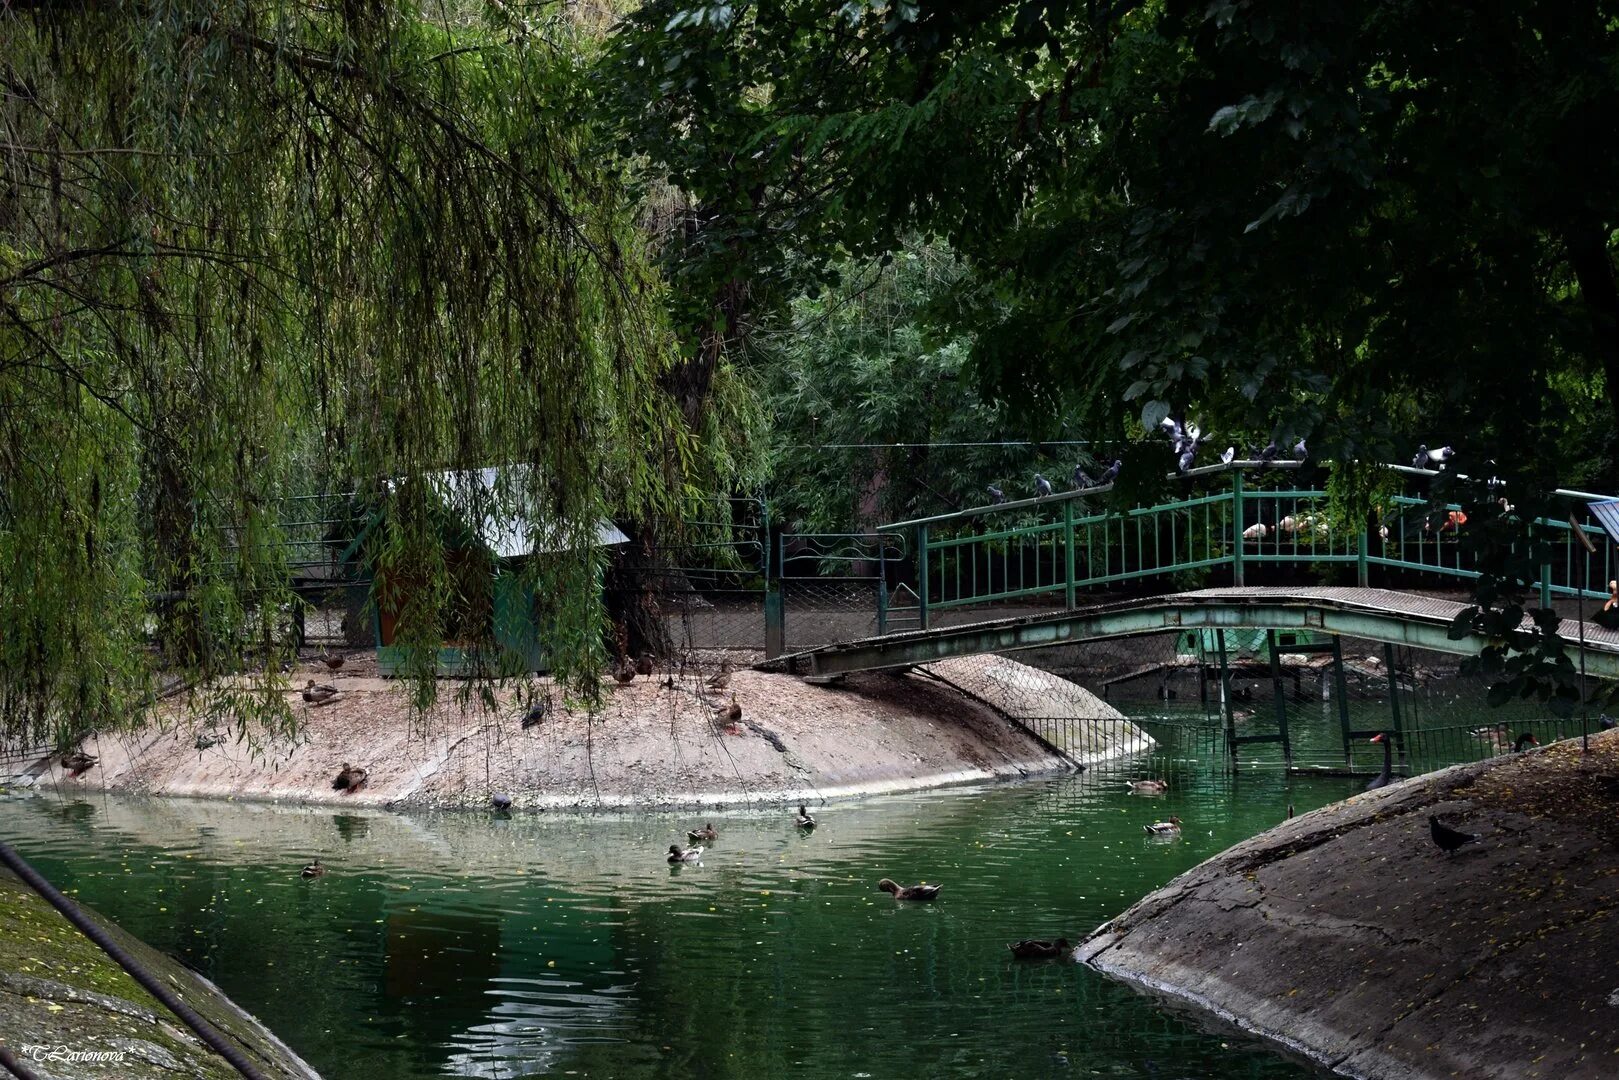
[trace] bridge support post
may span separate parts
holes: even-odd
[[[1548,609],[1552,607],[1552,564],[1548,562],[1543,562],[1540,568],[1539,594],[1540,598],[1540,607]]]
[[[879,560],[879,574],[876,591],[876,608],[877,632],[878,636],[885,636],[887,632],[888,597],[886,582],[886,574],[882,572],[885,564]]]
[[[1369,540],[1364,521],[1357,535],[1357,541],[1356,581],[1359,588],[1369,588]]]
[[[1343,666],[1341,636],[1333,634],[1332,641],[1333,692],[1337,699],[1337,710],[1339,715],[1346,765],[1352,765],[1351,732],[1347,687]]]
[[[1236,759],[1238,747],[1231,696],[1230,677],[1227,656],[1225,630],[1221,628],[1215,631],[1216,648],[1219,666],[1219,701],[1228,753],[1234,763]]]
[[[766,659],[773,659],[783,654],[785,647],[783,582],[779,579],[768,584],[764,597],[765,649]]]
[[[1237,588],[1245,585],[1244,562],[1245,529],[1244,510],[1244,483],[1242,471],[1232,471],[1232,535],[1233,539],[1232,562],[1233,583]]]
[[[920,630],[925,631],[929,629],[929,568],[928,527],[925,523],[918,527],[918,625]]]
[[[1285,768],[1291,769],[1293,763],[1286,705],[1281,667],[1274,628],[1266,631],[1273,689],[1273,702],[1283,754]]]

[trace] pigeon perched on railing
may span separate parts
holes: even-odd
[[[1428,460],[1434,466],[1442,468],[1454,458],[1455,454],[1454,448],[1448,445],[1428,452]]]
[[[1194,467],[1197,448],[1195,442],[1181,452],[1177,459],[1177,473],[1184,474]]]
[[[986,491],[989,495],[991,500],[991,505],[999,505],[1006,502],[1006,498],[1002,489],[992,484],[986,487]]]
[[[1082,490],[1097,486],[1095,480],[1090,477],[1081,466],[1076,465],[1072,474],[1073,482],[1075,490]]]
[[[1103,486],[1113,483],[1120,473],[1122,466],[1122,459],[1115,459],[1106,471],[1105,470],[1098,480],[1098,485]]]
[[[1039,473],[1034,475],[1036,498],[1042,498],[1052,495],[1053,490],[1049,480]]]
[[[1235,459],[1235,450],[1234,446],[1229,446],[1221,455],[1221,463],[1224,465],[1230,465]]]
[[[1301,463],[1307,459],[1308,453],[1305,439],[1301,437],[1293,448],[1293,455],[1295,460]]]
[[[1257,458],[1262,464],[1271,462],[1276,458],[1279,452],[1279,446],[1273,438],[1262,450],[1258,451]]]
[[[1425,469],[1428,467],[1428,449],[1426,444],[1420,444],[1412,460],[1412,468]]]

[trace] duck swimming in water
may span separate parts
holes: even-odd
[[[1132,780],[1128,782],[1132,793],[1144,795],[1160,795],[1166,793],[1168,788],[1167,781],[1156,779],[1147,779],[1143,780]]]
[[[318,857],[301,869],[301,876],[306,879],[317,878],[326,874],[327,870]]]
[[[885,878],[879,881],[878,886],[879,890],[891,893],[896,900],[909,901],[931,901],[937,898],[942,886],[922,884],[911,886],[901,886],[892,880]]]
[[[667,861],[672,864],[699,861],[705,849],[701,845],[683,849],[677,843],[669,846]]]
[[[688,831],[688,839],[695,843],[711,843],[717,839],[717,832],[711,823],[707,823],[703,828]]]
[[[795,819],[795,823],[799,829],[810,830],[815,828],[817,824],[816,820],[809,814],[805,805],[801,805],[798,809],[798,813]]]
[[[1071,947],[1066,938],[1059,938],[1054,941],[1029,939],[1008,944],[1008,948],[1014,957],[1020,959],[1052,959],[1066,955]]]
[[[1171,816],[1168,820],[1144,825],[1145,832],[1152,835],[1169,835],[1178,834],[1181,829],[1180,819],[1176,816]]]

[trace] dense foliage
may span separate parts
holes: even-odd
[[[326,5],[295,2],[20,2],[0,15],[0,583],[0,710],[6,735],[57,736],[138,721],[159,669],[200,683],[250,664],[274,673],[290,645],[286,496],[357,488],[389,499],[379,570],[412,585],[400,619],[405,641],[435,646],[459,597],[435,517],[443,492],[393,479],[490,464],[533,464],[475,501],[521,506],[553,558],[535,561],[554,660],[565,673],[591,675],[602,653],[595,524],[604,515],[656,516],[682,481],[693,450],[660,382],[673,356],[658,281],[641,256],[640,230],[590,126],[584,47],[565,20],[530,21],[502,6]],[[282,699],[272,680],[231,705],[274,718]]]

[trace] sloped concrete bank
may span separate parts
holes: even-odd
[[[69,777],[54,758],[39,758],[25,771],[34,783],[68,792],[86,790],[375,806],[484,806],[495,791],[509,795],[518,809],[670,808],[804,802],[1066,771],[1071,763],[1009,720],[1033,693],[1061,693],[1065,709],[1089,716],[1084,746],[1063,748],[1080,761],[1145,749],[1152,741],[1110,707],[1075,685],[999,658],[970,669],[958,660],[935,666],[940,673],[977,681],[971,695],[922,675],[869,674],[829,686],[811,685],[791,676],[738,669],[722,695],[707,695],[699,675],[659,674],[603,688],[604,704],[594,713],[569,708],[555,687],[540,681],[553,706],[547,718],[525,730],[522,707],[505,694],[492,710],[464,711],[451,700],[414,719],[399,683],[377,677],[370,657],[353,657],[337,675],[311,668],[291,676],[294,687],[313,677],[339,688],[337,699],[321,707],[304,706],[296,689],[286,694],[303,719],[298,738],[248,744],[235,741],[197,716],[175,712],[164,729],[130,737],[92,739],[82,748],[100,759],[79,777]],[[353,794],[333,790],[332,779],[346,763],[367,769],[367,783]],[[728,727],[719,712],[735,695],[743,720]],[[1000,701],[1015,690],[1015,709]]]
[[[75,1080],[98,1077],[139,1080],[184,1076],[207,1080],[237,1078],[235,1069],[210,1049],[69,922],[6,869],[0,868],[0,1013],[0,1041],[42,1080]],[[234,1043],[267,1075],[281,1080],[319,1080],[319,1075],[251,1016],[232,1003],[214,985],[85,909],[114,939]]]
[[[1191,870],[1096,931],[1078,950],[1079,959],[1142,990],[1265,1037],[1344,1076],[1399,1080],[1554,1077],[1575,1080],[1619,1077],[1619,731],[1592,740],[1592,754],[1581,755],[1578,739],[1516,757],[1462,766],[1417,778],[1304,815],[1234,847]],[[1449,855],[1430,837],[1430,813],[1481,839]]]

